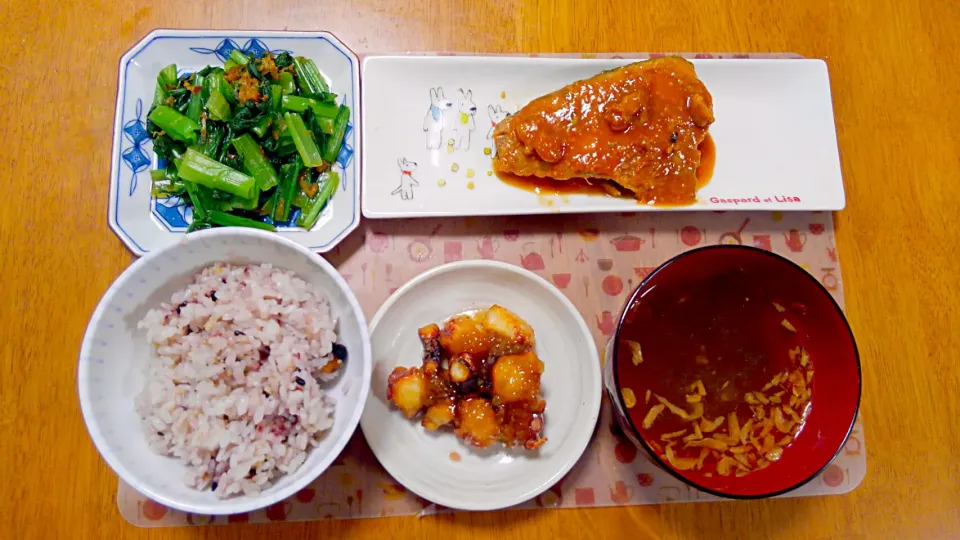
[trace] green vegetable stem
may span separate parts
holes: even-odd
[[[157,79],[159,84],[166,93],[177,87],[178,83],[177,70],[176,64],[171,64],[164,67],[159,73]]]
[[[320,98],[329,91],[328,87],[317,67],[313,61],[304,57],[296,57],[293,62],[294,70],[297,76],[298,81],[301,94],[310,97]]]
[[[195,121],[189,118],[169,107],[164,105],[157,106],[149,115],[148,119],[156,125],[167,134],[176,140],[190,144],[194,144],[197,139],[197,133],[200,129],[200,125]]]
[[[232,226],[254,228],[270,231],[276,231],[275,227],[269,224],[247,218],[232,215],[224,212],[214,210],[210,212],[209,221],[217,225],[224,226]]]
[[[250,57],[245,54],[237,49],[234,49],[230,52],[229,59],[233,61],[235,65],[246,66],[250,61]]]
[[[178,168],[180,178],[214,189],[218,189],[245,199],[251,199],[256,192],[257,182],[254,178],[210,158],[192,148],[188,148]]]
[[[220,121],[229,121],[232,117],[232,111],[230,105],[227,100],[221,92],[211,89],[210,95],[207,101],[206,105],[210,118]]]
[[[303,166],[302,160],[298,154],[291,163],[284,164],[281,168],[281,183],[276,192],[273,211],[271,216],[274,222],[285,222],[289,219],[294,197],[298,192],[298,182]]]
[[[233,140],[232,144],[243,159],[245,169],[256,179],[260,189],[264,191],[268,190],[276,186],[279,182],[279,178],[273,167],[264,155],[260,147],[248,133]]]
[[[332,134],[325,139],[322,155],[323,159],[329,163],[335,162],[341,149],[349,119],[349,108],[342,104],[334,122]]]
[[[203,85],[205,82],[205,77],[198,74],[194,76],[194,90],[191,91],[191,95],[189,99],[186,116],[195,122],[199,122],[201,113],[203,109],[203,100],[202,95]]]
[[[208,217],[208,207],[204,202],[198,185],[188,181],[183,183],[189,196],[193,207],[193,219],[198,220],[206,220]]]
[[[296,86],[294,82],[294,78],[292,74],[288,72],[279,72],[279,80],[281,87],[283,95],[296,94]]]
[[[287,125],[287,130],[290,134],[303,161],[305,167],[317,167],[323,164],[323,160],[313,135],[306,127],[301,117],[297,113],[288,112],[284,114],[284,118]]]
[[[320,190],[314,198],[302,209],[302,213],[297,220],[296,224],[301,227],[308,230],[312,228],[318,220],[322,210],[337,188],[339,184],[339,175],[335,172],[330,171],[323,174],[326,178]]]

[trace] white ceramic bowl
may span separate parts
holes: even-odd
[[[504,263],[491,261],[466,261],[441,266],[421,274],[396,291],[381,308],[370,323],[374,363],[372,386],[361,422],[364,435],[381,464],[401,485],[424,498],[447,507],[468,510],[490,510],[515,505],[538,495],[560,480],[575,464],[591,439],[598,417],[602,394],[600,366],[596,345],[585,322],[571,302],[551,284],[529,271]],[[387,378],[395,366],[420,366],[422,350],[416,331],[422,325],[439,322],[464,310],[487,307],[499,303],[531,324],[536,334],[536,351],[545,364],[541,387],[546,403],[544,435],[549,439],[536,453],[499,447],[477,450],[465,444],[449,431],[429,432],[391,407],[386,400]],[[461,456],[458,462],[451,458],[452,451]]]
[[[274,234],[251,229],[225,228],[190,233],[174,244],[148,254],[128,267],[105,293],[90,320],[79,354],[78,386],[81,408],[89,433],[102,457],[123,480],[146,496],[172,508],[194,513],[216,515],[244,512],[268,506],[297,492],[318,477],[342,451],[357,425],[370,388],[371,355],[368,328],[360,306],[344,280],[327,261],[294,242]],[[183,484],[184,466],[176,459],[155,454],[147,445],[133,401],[144,384],[143,368],[152,351],[143,331],[136,328],[148,310],[169,301],[171,294],[187,285],[200,270],[218,261],[245,264],[267,263],[295,272],[299,277],[318,286],[330,301],[332,315],[336,318],[339,341],[347,347],[348,357],[341,375],[327,393],[336,400],[335,423],[319,445],[310,451],[304,464],[294,474],[281,476],[259,495],[218,499],[210,490],[198,491]]]

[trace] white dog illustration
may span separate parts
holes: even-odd
[[[419,184],[412,176],[412,172],[416,170],[417,166],[416,162],[409,161],[404,158],[400,158],[397,162],[401,170],[400,184],[395,190],[391,192],[391,196],[399,194],[402,200],[412,200],[414,196],[413,186],[418,186]]]
[[[426,134],[426,145],[427,149],[439,149],[442,143],[444,124],[444,111],[449,110],[452,106],[452,102],[446,99],[442,88],[438,87],[430,89],[430,98],[431,102],[430,107],[424,119],[423,126],[423,130]]]
[[[486,137],[487,139],[491,139],[494,131],[498,123],[502,121],[509,116],[508,112],[504,111],[500,105],[495,106],[491,105],[488,105],[488,113],[490,118],[491,126]]]
[[[460,88],[457,104],[457,117],[453,124],[452,134],[453,146],[458,149],[469,150],[470,144],[470,135],[475,129],[475,124],[474,117],[477,109],[472,99],[472,90],[464,91]]]

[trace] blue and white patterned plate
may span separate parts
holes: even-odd
[[[121,57],[112,154],[108,224],[129,249],[139,256],[174,243],[184,234],[192,219],[190,208],[177,198],[158,200],[152,198],[149,171],[157,162],[146,128],[146,118],[154,91],[159,70],[173,62],[181,72],[191,72],[209,65],[220,65],[234,48],[256,54],[285,51],[314,60],[341,102],[350,107],[351,117],[343,148],[334,167],[341,175],[340,187],[314,227],[308,231],[295,227],[278,226],[278,233],[314,251],[325,252],[331,249],[359,224],[359,114],[359,61],[355,54],[334,36],[325,32],[213,31],[154,30]]]

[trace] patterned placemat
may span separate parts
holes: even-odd
[[[463,259],[494,259],[521,266],[551,281],[570,298],[590,325],[598,347],[602,350],[615,328],[615,320],[629,293],[647,274],[670,257],[699,246],[721,243],[739,243],[774,251],[800,264],[826,287],[843,306],[843,290],[834,238],[833,222],[830,213],[664,213],[491,218],[429,219],[366,222],[328,255],[353,288],[368,318],[397,287],[428,268]],[[292,498],[255,513],[216,518],[174,511],[145,498],[121,481],[118,490],[118,506],[125,519],[136,526],[153,527],[189,525],[419,515],[448,511],[406,491],[380,467],[358,430],[348,447],[324,475]],[[595,438],[574,470],[549,490],[518,508],[561,508],[632,505],[716,499],[686,486],[656,467],[618,432],[605,399]],[[811,483],[782,497],[841,494],[857,487],[867,471],[862,424],[858,422],[852,436],[836,461]]]

